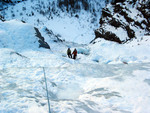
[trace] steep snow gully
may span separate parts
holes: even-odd
[[[0,113],[48,113],[48,107],[47,96],[50,101],[50,111],[53,113],[149,113],[150,109],[150,65],[149,61],[150,61],[149,37],[139,42],[134,39],[132,43],[121,45],[114,42],[110,42],[103,39],[97,39],[92,44],[86,45],[64,42],[58,41],[56,42],[52,39],[48,39],[48,35],[44,34],[45,32],[41,30],[41,34],[43,35],[50,46],[51,50],[39,48],[38,38],[35,35],[35,31],[33,26],[14,20],[12,21],[0,22],[0,37],[1,35],[0,44],[1,42],[0,49]],[[77,48],[78,52],[78,59],[76,60],[70,59],[66,57],[66,50],[69,45],[73,51],[73,48]],[[45,85],[45,81],[43,67],[45,68],[45,73],[47,81],[47,91]],[[22,32],[17,32],[17,30],[28,29],[32,30],[24,30],[23,33],[27,35],[21,36]],[[26,46],[21,44],[26,41]],[[12,25],[13,22],[16,26]],[[127,64],[121,63],[126,62]]]
[[[63,66],[48,68],[50,67],[45,67],[45,73],[47,78],[48,92],[50,98],[50,102],[51,112],[58,113],[120,113],[148,113],[150,109],[148,106],[150,105],[150,94],[147,92],[150,92],[150,63],[134,64],[130,64],[126,65],[122,64],[107,64],[103,65],[97,64],[98,65],[92,64],[94,65],[88,64],[64,64]],[[44,77],[42,68],[6,68],[0,70],[0,112],[3,113],[48,113],[48,108],[45,87]]]
[[[91,4],[88,11],[82,9],[75,15],[72,14],[72,8],[70,13],[67,12],[67,6],[63,8],[63,4],[59,4],[62,9],[56,8],[57,4],[56,0],[31,0],[27,0],[18,4],[10,6],[0,12],[0,113],[46,113],[50,112],[55,113],[149,113],[150,109],[150,41],[150,37],[147,32],[140,31],[139,27],[148,28],[145,21],[140,25],[136,22],[132,22],[140,26],[133,26],[129,24],[129,28],[134,28],[136,37],[124,44],[119,44],[115,42],[107,41],[101,38],[94,39],[94,34],[93,29],[97,28],[99,19],[98,15],[100,16],[99,12],[106,4],[106,2],[110,2],[112,0],[81,0],[75,5],[83,6],[87,3]],[[129,34],[125,31],[120,32],[120,28],[114,28],[111,24],[112,24],[121,17],[128,17],[126,13],[133,15],[125,6],[129,2],[125,2],[125,4],[121,3],[115,4],[119,7],[123,7],[127,10],[122,16],[118,15],[118,16],[110,12],[111,16],[116,17],[116,19],[110,18],[109,14],[103,21],[101,18],[102,28],[106,28],[106,32],[101,32],[110,34],[109,30],[114,32],[120,38],[126,38],[124,34]],[[78,52],[77,60],[67,58],[66,51],[69,46],[73,52],[74,47]],[[143,18],[135,8],[130,4],[131,11],[136,12],[138,19]],[[113,7],[109,4],[103,11],[111,11]],[[120,26],[124,25],[125,19],[120,18],[122,21]],[[101,31],[104,31],[99,27],[98,38]],[[57,0],[58,1],[65,4],[64,0]],[[103,12],[102,14],[104,17],[107,12]],[[38,47],[46,47],[51,49],[40,48]],[[110,24],[106,23],[110,19]],[[113,0],[118,2],[120,0]],[[68,6],[71,8],[71,4]]]

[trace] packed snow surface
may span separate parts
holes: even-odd
[[[35,32],[34,27],[28,24],[25,24],[21,22],[14,20],[10,20],[12,21],[0,22],[0,48],[10,48],[10,49],[12,48],[17,51],[19,51],[32,48],[35,49],[37,49],[39,45],[38,40],[39,39],[35,36]]]
[[[114,42],[111,42],[100,39],[96,40],[94,44],[85,45],[68,42],[53,42],[48,40],[48,36],[42,32],[42,35],[47,38],[48,43],[51,47],[51,50],[40,48],[34,43],[33,38],[29,38],[32,30],[25,30],[21,32],[17,25],[23,23],[14,20],[9,22],[0,22],[1,25],[8,25],[9,28],[0,26],[0,42],[11,46],[7,46],[0,45],[0,113],[48,113],[48,107],[45,84],[44,73],[44,69],[46,75],[47,81],[51,112],[58,113],[149,113],[150,109],[150,61],[150,55],[149,36],[147,36],[140,41],[134,40],[126,44],[121,45]],[[77,59],[75,60],[67,58],[66,52],[68,47],[69,46],[73,52],[73,48],[77,48],[78,54]],[[35,46],[26,47],[21,47],[22,43],[17,43],[17,41],[22,34],[25,34],[23,41],[26,42],[27,40]],[[23,28],[29,29],[32,27],[27,24],[23,24]],[[11,38],[9,33],[13,33],[13,41],[10,41]],[[14,23],[16,23],[16,27],[15,29]],[[20,47],[20,50],[16,47]]]

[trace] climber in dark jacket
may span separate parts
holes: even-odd
[[[75,48],[72,54],[73,54],[73,59],[76,59],[77,55],[77,50]]]
[[[68,57],[71,58],[72,58],[72,56],[70,48],[68,48],[67,53]]]

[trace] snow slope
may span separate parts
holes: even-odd
[[[102,1],[96,0],[90,0],[88,5],[91,8],[87,11],[82,8],[76,12],[71,11],[70,9],[68,13],[65,7],[61,8],[59,8],[58,1],[54,0],[28,0],[8,7],[8,8],[1,11],[0,10],[0,15],[2,15],[3,16],[5,20],[9,20],[16,19],[24,21],[33,25],[40,29],[41,27],[42,29],[45,25],[48,29],[53,31],[56,35],[58,34],[62,40],[70,41],[82,44],[86,44],[93,40],[94,34],[94,29],[98,27],[98,22],[101,15],[101,9],[106,6],[105,0],[100,0]]]
[[[41,31],[42,35],[51,47],[51,50],[42,48],[39,48],[38,38],[35,35],[35,31],[31,25],[16,21],[15,19],[11,21],[1,22],[0,36],[1,40],[1,44],[8,44],[7,46],[1,45],[0,50],[0,113],[14,113],[18,112],[25,113],[48,113],[48,106],[45,86],[44,73],[43,69],[44,67],[48,85],[48,93],[49,95],[51,112],[60,113],[74,113],[78,112],[87,113],[122,113],[126,112],[133,113],[149,113],[150,97],[149,93],[150,91],[150,76],[149,69],[150,54],[149,37],[137,43],[137,39],[131,43],[121,45],[114,42],[110,42],[99,38],[89,45],[78,44],[69,42],[64,42],[57,39],[57,36],[52,33],[48,34],[44,27]],[[78,51],[78,56],[77,60],[70,59],[66,57],[66,51],[69,45],[72,51],[76,47]],[[22,44],[18,39],[24,40],[24,43],[28,42],[26,45],[22,46]],[[22,28],[24,34],[22,37]],[[14,39],[10,41],[11,37]],[[50,34],[51,40],[49,37]]]
[[[88,41],[75,39],[79,41],[69,42],[58,39],[61,38],[67,37],[66,33],[60,35],[58,35],[57,30],[60,32],[65,32],[59,25],[69,26],[65,29],[70,30],[69,25],[76,25],[78,20],[76,17],[70,17],[76,20],[71,19],[67,16],[54,17],[56,18],[47,23],[47,19],[41,18],[41,15],[36,16],[34,15],[32,19],[29,17],[23,16],[28,24],[20,22],[21,21],[13,20],[4,22],[0,22],[0,113],[48,113],[48,106],[45,83],[44,70],[47,80],[49,100],[50,100],[50,111],[56,113],[149,113],[150,109],[150,66],[150,36],[144,36],[143,38],[135,39],[131,42],[124,44],[120,44],[102,39],[96,39],[90,45],[74,43],[75,42],[83,43],[84,41],[87,43]],[[69,46],[73,52],[73,48],[77,48],[78,54],[77,59],[75,60],[67,58],[66,51]],[[50,45],[51,49],[39,48],[39,39],[42,35],[46,42]],[[37,33],[33,26],[35,20],[33,20],[38,17],[42,20],[34,26],[41,28],[39,32],[41,36],[37,37]],[[73,28],[80,28],[79,30],[87,30],[86,25],[90,25],[85,22],[86,26],[82,28],[76,26]],[[65,38],[69,41],[74,41],[69,38]],[[32,6],[27,3],[23,3],[25,5]],[[74,24],[66,24],[68,21]],[[83,31],[75,31],[80,34]],[[7,13],[8,18],[11,13]],[[14,7],[13,10],[19,9]],[[84,13],[81,17],[85,17]],[[79,20],[79,22],[83,22],[83,20]],[[50,29],[55,26],[57,28]],[[61,17],[63,21],[60,20]]]
[[[7,48],[14,49],[15,51],[28,50],[33,49],[35,50],[39,48],[44,40],[42,40],[38,37],[36,36],[36,32],[34,27],[28,24],[14,20],[10,20],[12,21],[0,22],[0,48]]]
[[[150,97],[149,93],[150,89],[150,76],[149,69],[150,63],[134,64],[125,65],[123,64],[107,65],[91,64],[87,63],[83,64],[77,63],[71,64],[66,63],[62,66],[59,62],[59,67],[46,67],[45,70],[47,78],[50,101],[51,112],[60,113],[74,113],[78,112],[91,113],[122,113],[126,112],[133,113],[149,113]],[[42,68],[18,68],[4,68],[0,70],[0,87],[1,85],[0,94],[0,112],[5,113],[14,113],[18,112],[27,113],[48,113],[48,106],[46,98],[46,94],[43,70]]]
[[[149,36],[145,37],[147,36],[143,37],[143,40],[138,40],[136,39],[131,42],[124,44],[119,44],[115,42],[107,41],[103,39],[98,39],[93,42],[94,43],[89,45],[90,49],[90,55],[91,60],[96,62],[109,64],[110,63],[119,63],[123,62],[132,63],[149,62],[150,60],[150,47],[149,49],[150,43],[150,38]]]

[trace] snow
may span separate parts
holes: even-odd
[[[136,108],[137,104],[137,98],[141,97],[142,98],[146,98],[148,101],[150,98],[146,96],[150,95],[149,94],[148,92],[150,88],[149,87],[143,80],[150,77],[148,70],[146,71],[137,70],[142,68],[141,66],[146,64],[143,64],[132,64],[127,66],[122,64],[123,65],[104,65],[78,64],[78,68],[74,65],[65,67],[68,69],[64,72],[64,69],[60,70],[61,69],[52,70],[48,71],[49,69],[47,71],[52,73],[54,75],[53,71],[56,73],[56,70],[59,70],[63,73],[54,81],[56,82],[58,86],[56,87],[60,88],[58,80],[62,79],[65,85],[66,83],[67,85],[65,92],[61,92],[64,93],[61,95],[65,95],[63,99],[65,99],[60,101],[56,104],[55,105],[56,109],[58,107],[61,111],[59,112],[74,112],[75,108],[78,112],[83,110],[85,112],[105,112],[103,113],[109,112],[116,113],[116,111],[121,112],[138,112],[136,111],[139,107],[140,109],[144,109],[144,104],[139,104],[142,105]],[[76,100],[72,93],[76,90],[76,86],[78,87],[78,83],[80,86],[78,89],[83,93],[77,98],[76,96]],[[67,74],[71,70],[73,69],[71,77],[75,79],[67,79],[70,78],[70,74],[67,75],[67,77],[63,78],[64,74]],[[73,88],[68,91],[69,86],[73,86],[71,85],[77,82],[78,80],[78,82]],[[69,99],[70,95],[73,95],[72,99],[70,100],[71,99],[66,100],[66,97],[67,94]],[[93,69],[87,71],[86,69],[87,67]],[[79,72],[74,68],[80,69],[80,72]],[[141,79],[142,74],[146,75],[145,76]],[[137,69],[133,69],[135,66],[133,65],[136,65]],[[139,75],[135,72],[140,72],[140,77]],[[62,104],[63,109],[59,107]],[[111,69],[108,72],[107,68]],[[90,72],[93,73],[91,77]],[[144,99],[142,103],[146,102]],[[61,90],[63,86],[61,84]],[[136,83],[137,87],[134,87]],[[73,90],[71,94],[70,90]],[[148,69],[148,65],[146,63],[147,67]],[[116,72],[115,68],[117,68]],[[82,72],[86,72],[85,74]],[[142,112],[143,110],[139,111]],[[124,68],[123,70],[121,69]]]
[[[101,112],[106,113],[120,113],[124,112],[141,113],[149,113],[150,97],[149,93],[150,91],[150,74],[149,72],[150,68],[149,60],[150,62],[149,36],[145,36],[141,41],[137,43],[137,40],[122,45],[114,42],[110,42],[103,39],[97,39],[95,44],[87,45],[63,42],[55,42],[48,40],[49,45],[53,44],[52,50],[43,49],[38,47],[32,40],[35,39],[33,27],[31,25],[22,23],[15,20],[10,21],[1,22],[1,31],[0,29],[1,42],[7,41],[8,47],[1,46],[0,51],[0,112],[5,113],[14,113],[18,112],[33,113],[33,112],[40,113],[48,113],[48,106],[45,87],[45,85],[43,68],[44,66],[47,79],[50,102],[51,112],[66,113],[82,112],[85,113],[97,113]],[[77,60],[70,59],[65,56],[68,45],[72,50],[77,47],[78,55]],[[21,37],[24,42],[28,41],[35,47],[21,46],[18,37]],[[9,41],[12,34],[14,36],[13,40]],[[47,38],[49,37],[43,32],[42,35]],[[23,37],[22,34],[22,29],[24,29]],[[123,62],[127,62],[129,64],[124,64]]]
[[[85,22],[81,22],[82,23],[83,23],[82,27],[78,21],[79,20],[75,17],[71,19],[69,18],[71,17],[65,17],[60,20],[60,18],[57,18],[53,20],[49,21],[49,25],[48,28],[53,30],[55,34],[60,34],[62,38],[60,39],[72,42],[80,43],[81,44],[85,44],[90,42],[94,36],[94,31],[90,31],[89,28],[90,30],[89,26],[89,22],[88,24],[86,21],[83,20],[85,19],[82,19],[87,17],[79,17]],[[65,24],[67,23],[72,23],[70,24]],[[91,32],[88,32],[89,31]]]
[[[117,28],[114,27],[110,25],[107,25],[105,28],[110,31],[112,31],[112,33],[116,34],[116,36],[120,38],[121,41],[123,41],[123,40],[128,38],[126,31],[122,28],[121,27]]]
[[[39,48],[39,44],[37,39],[32,21],[28,23],[23,23],[18,20],[13,20],[2,22],[0,22],[0,113],[48,113],[48,107],[43,69],[44,67],[47,80],[51,112],[60,113],[149,113],[150,109],[150,56],[150,36],[143,36],[128,42],[125,44],[120,44],[102,39],[96,39],[92,44],[87,44],[93,37],[87,29],[92,29],[88,27],[89,23],[81,21],[83,26],[82,29],[74,16],[72,19],[67,18],[62,18],[63,22],[56,18],[47,23],[49,29],[55,33],[50,36],[43,30],[48,27],[44,25],[40,26],[41,30],[40,31],[45,40],[50,46],[51,50]],[[66,52],[68,47],[70,47],[72,52],[76,48],[78,52],[77,59],[75,60],[67,58]],[[68,41],[59,42],[55,42],[52,40],[57,40],[55,34],[61,33],[61,38]],[[121,29],[110,28],[120,36],[124,35]],[[70,40],[71,35],[68,34],[72,34],[72,37],[78,37],[82,38],[84,35],[88,39],[71,38]],[[65,23],[72,23],[73,26]],[[72,27],[73,31],[68,28]],[[85,18],[86,14],[81,19]],[[46,21],[46,18],[41,21]],[[37,17],[32,18],[33,20]],[[81,33],[83,36],[80,37]]]
[[[134,63],[140,63],[141,61],[144,62],[149,62],[150,55],[149,52],[150,52],[149,45],[149,37],[148,35],[146,40],[146,38],[143,38],[143,41],[139,42],[137,42],[137,40],[130,42],[127,44],[122,45],[114,42],[110,42],[103,39],[98,39],[94,42],[98,42],[94,44],[90,44],[90,56],[89,54],[91,60],[101,63],[119,63],[123,62]]]
[[[33,48],[34,49],[38,48],[38,46],[39,46],[37,37],[35,37],[35,32],[34,27],[28,24],[25,24],[21,22],[14,20],[10,20],[12,21],[0,22],[0,47],[3,48],[3,47],[6,48],[12,48],[16,50],[17,51],[22,51],[19,49],[29,49]]]
[[[93,39],[94,35],[94,29],[98,27],[99,26],[98,24],[101,13],[101,9],[105,6],[105,1],[102,0],[101,3],[99,0],[89,1],[92,4],[91,7],[94,7],[96,15],[93,15],[92,12],[90,12],[82,10],[76,14],[72,13],[73,14],[68,14],[65,10],[64,12],[60,10],[57,6],[57,1],[52,0],[50,1],[46,0],[42,1],[37,1],[35,0],[31,2],[32,1],[28,0],[27,1],[19,3],[14,6],[11,6],[3,12],[4,11],[0,12],[7,20],[18,19],[18,20],[22,20],[40,29],[41,28],[44,26],[46,26],[46,27],[54,32],[54,34],[58,34],[62,37],[60,37],[62,40],[69,41],[82,44],[87,44]],[[45,15],[40,14],[40,11],[47,12]],[[49,5],[51,10],[49,12]],[[52,11],[52,9],[55,9],[55,11]],[[77,15],[80,17],[75,17]],[[94,18],[94,22],[93,20]]]

